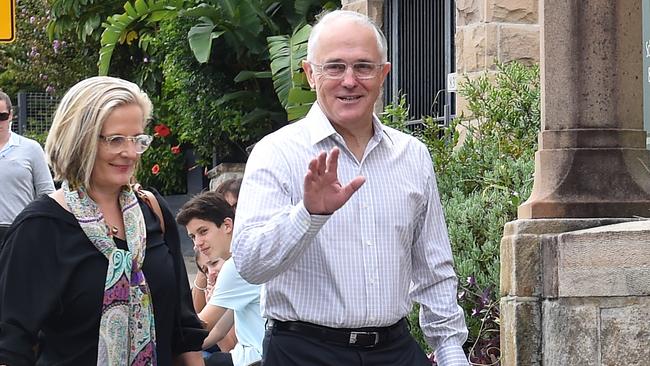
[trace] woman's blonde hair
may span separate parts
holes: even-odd
[[[134,104],[138,105],[143,111],[143,125],[147,123],[151,117],[152,105],[147,95],[134,83],[114,77],[99,76],[89,78],[81,81],[68,90],[58,106],[45,145],[45,151],[47,160],[54,173],[54,179],[58,181],[66,180],[73,186],[83,186],[90,189],[90,179],[97,153],[99,138],[105,120],[114,109],[122,106]]]

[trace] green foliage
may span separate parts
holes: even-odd
[[[139,50],[147,55],[148,63],[139,65],[130,78],[139,82],[154,97],[158,116],[174,116],[171,120],[163,118],[176,133],[180,142],[193,147],[200,165],[208,166],[214,161],[245,161],[245,147],[259,140],[262,136],[286,123],[286,115],[278,101],[271,84],[266,37],[291,30],[288,25],[307,20],[324,0],[298,1],[238,1],[226,0],[204,1],[139,0],[132,4],[124,4],[125,13],[110,17],[101,40],[103,47],[100,57],[101,73],[108,72],[108,64],[119,43],[128,44],[130,38],[139,39]],[[167,15],[161,17],[162,7]]]
[[[119,11],[125,0],[50,0],[51,8],[51,20],[47,27],[47,34],[52,39],[62,37],[60,35],[74,33],[76,38],[84,42],[87,40],[94,43],[99,40],[100,33],[99,30],[102,20]]]
[[[48,134],[47,132],[40,132],[32,130],[28,130],[23,133],[23,136],[31,139],[37,141],[43,148]]]
[[[154,139],[151,146],[141,157],[136,175],[138,181],[145,187],[155,187],[162,195],[181,194],[186,193],[186,180],[188,167],[185,166],[185,161],[183,151],[184,149],[175,134],[173,128],[168,136],[162,136],[155,132],[155,127],[163,125],[160,124],[149,127],[149,133],[153,135]]]
[[[384,111],[380,116],[381,122],[385,125],[406,133],[412,133],[406,126],[406,120],[408,117],[409,108],[407,104],[406,97],[405,95],[401,95],[397,103],[393,103],[385,106]]]
[[[293,31],[291,35],[278,35],[267,38],[268,48],[271,59],[271,68],[275,90],[282,105],[287,112],[288,121],[296,120],[305,116],[316,99],[316,94],[311,88],[302,68],[302,62],[307,56],[307,43],[311,30],[311,26],[305,23],[307,17],[299,18],[293,17],[292,25]],[[309,9],[315,5],[321,5],[322,10],[332,10],[338,7],[338,1],[321,2],[316,0],[295,1],[296,14],[308,14]]]
[[[288,120],[294,120],[302,117],[306,114],[316,98],[315,92],[311,90],[307,78],[302,69],[302,61],[306,59],[307,55],[307,43],[309,35],[311,31],[311,26],[307,24],[295,29],[291,36],[284,35],[267,37],[268,47],[271,59],[271,71],[273,75],[273,81],[275,90],[281,103],[286,110],[288,115]]]
[[[455,119],[449,127],[440,127],[430,118],[424,118],[424,127],[414,133],[431,151],[453,251],[456,271],[459,278],[459,303],[465,310],[469,334],[466,350],[475,364],[495,364],[499,357],[499,250],[504,224],[516,218],[517,208],[530,193],[532,187],[537,136],[540,127],[539,98],[539,72],[537,67],[527,67],[517,63],[499,64],[493,80],[487,75],[461,84],[460,94],[469,102],[470,114]],[[404,120],[409,113],[402,98],[398,104],[387,107],[387,112],[381,117],[384,123],[405,130]],[[466,129],[464,141],[459,132]],[[410,316],[416,320],[416,307]],[[420,340],[418,331],[414,329],[414,335]]]
[[[16,26],[16,42],[0,45],[0,88],[12,96],[19,91],[46,92],[57,95],[63,92],[76,82],[94,73],[94,63],[91,58],[96,52],[96,48],[78,41],[68,34],[61,34],[59,38],[50,40],[47,35],[46,28],[50,17],[48,4],[46,0],[22,0],[17,3]]]
[[[138,22],[142,22],[149,26],[164,19],[173,18],[179,10],[183,9],[185,2],[184,0],[136,0],[133,4],[127,1],[124,5],[124,13],[119,14],[115,14],[107,19],[106,23],[103,23],[104,30],[101,37],[101,47],[98,64],[100,75],[108,75],[109,67],[114,50],[118,43],[129,43],[131,37],[138,38],[138,33],[134,29],[132,33],[128,31],[139,25]],[[146,27],[138,31],[145,35],[152,30]],[[145,37],[145,42],[140,44],[146,50],[149,38]]]
[[[221,160],[236,161],[244,161],[245,147],[255,142],[272,128],[271,120],[250,118],[251,114],[256,113],[254,107],[261,104],[259,100],[264,94],[246,90],[240,90],[249,100],[249,106],[243,105],[237,98],[229,100],[229,93],[235,92],[234,72],[219,63],[197,64],[187,42],[183,42],[187,31],[193,24],[188,18],[163,23],[160,32],[159,42],[156,46],[165,57],[162,66],[164,80],[161,91],[162,96],[158,105],[161,115],[172,116],[166,120],[170,127],[178,131],[178,137],[181,142],[192,146],[200,165],[211,166],[214,152]]]

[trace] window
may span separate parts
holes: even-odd
[[[386,80],[384,94],[386,103],[395,102],[400,95],[405,94],[410,109],[409,124],[418,124],[423,116],[432,116],[441,124],[447,124],[455,112],[455,101],[451,94],[446,92],[446,76],[455,70],[454,36],[455,30],[455,0],[384,0],[384,31],[387,37],[389,50],[388,58],[392,65],[392,70]]]

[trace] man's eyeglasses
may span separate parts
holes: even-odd
[[[133,136],[128,136],[118,135],[104,136],[100,135],[99,138],[104,141],[107,145],[110,151],[115,152],[119,152],[124,151],[127,147],[127,141],[133,142],[135,149],[136,153],[141,154],[145,152],[151,144],[153,137],[149,135],[143,134]]]
[[[0,112],[0,121],[5,121],[9,119],[9,116],[12,114],[9,112]]]
[[[321,64],[317,64],[309,62],[317,71],[326,77],[332,79],[342,79],[346,73],[348,66],[351,66],[355,77],[362,80],[371,79],[377,76],[380,69],[386,64],[382,63],[379,64],[367,62],[357,62],[351,65],[340,62],[328,62]]]

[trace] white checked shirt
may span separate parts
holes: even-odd
[[[452,256],[431,159],[426,147],[417,139],[382,125],[374,116],[374,133],[359,163],[315,102],[307,117],[267,136],[255,145],[247,164],[238,202],[232,250],[236,266],[242,277],[252,283],[265,283],[262,293],[263,317],[284,321],[298,320],[338,328],[378,327],[392,325],[408,314],[414,301],[422,304],[421,325],[429,343],[435,351],[439,365],[468,365],[461,347],[468,336],[463,313],[456,301],[457,279],[453,269]],[[309,215],[303,204],[303,184],[309,161],[321,151],[328,151],[335,146],[339,146],[338,179],[344,185],[359,174],[366,178],[366,182],[344,206],[331,215]]]

